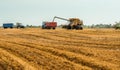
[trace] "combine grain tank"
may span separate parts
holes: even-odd
[[[57,26],[57,22],[43,22],[42,25],[42,29],[55,29]]]

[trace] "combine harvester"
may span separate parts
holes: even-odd
[[[55,18],[56,18],[67,21],[70,23],[68,25],[64,25],[63,28],[69,29],[73,29],[82,30],[83,29],[82,24],[83,26],[83,21],[78,18],[71,18],[67,19],[55,16],[53,20],[54,23]]]

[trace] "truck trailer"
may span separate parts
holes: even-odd
[[[42,25],[42,29],[55,29],[57,26],[57,22],[43,22]]]
[[[13,28],[14,26],[14,24],[12,23],[4,23],[3,26],[3,28]]]

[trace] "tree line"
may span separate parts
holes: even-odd
[[[115,22],[115,24],[97,24],[87,25],[83,25],[84,28],[111,28],[120,29],[120,20],[119,22]]]

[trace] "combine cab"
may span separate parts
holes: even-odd
[[[55,29],[57,26],[57,22],[43,22],[42,25],[42,29]]]

